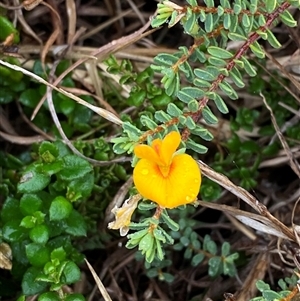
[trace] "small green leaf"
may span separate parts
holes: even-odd
[[[214,7],[215,3],[214,5],[214,0],[204,0],[205,3],[208,8],[209,8],[212,7],[210,8]]]
[[[63,169],[57,174],[61,179],[69,181],[72,180],[82,177],[87,173],[92,171],[92,168],[88,161],[85,160],[75,155],[66,155],[63,159]]]
[[[38,301],[59,301],[61,300],[56,292],[46,292],[48,293],[44,293],[40,295],[39,296]]]
[[[26,255],[28,259],[28,260],[31,264],[32,265],[36,267],[43,267],[50,259],[50,254],[49,249],[42,245],[37,243],[31,243],[27,245],[26,245],[25,249],[26,251]]]
[[[230,244],[228,242],[224,242],[222,245],[222,249],[221,252],[222,256],[226,257],[227,256],[230,254]]]
[[[213,15],[212,13],[208,13],[207,15],[206,13],[205,23],[204,21],[205,31],[208,33],[212,32],[212,31],[214,28],[214,24]]]
[[[42,190],[50,183],[50,179],[51,179],[49,175],[38,172],[37,169],[38,165],[34,166],[30,166],[27,170],[22,176],[17,186],[18,187],[18,191],[22,193],[28,193],[37,192]]]
[[[162,95],[158,95],[151,99],[150,100],[153,105],[159,107],[163,107],[168,105],[172,100],[172,98],[168,95],[165,93],[160,94]]]
[[[226,114],[229,112],[228,108],[226,104],[219,94],[215,93],[214,92],[214,97],[211,99],[213,99],[216,106],[221,113]]]
[[[36,89],[26,89],[26,90],[22,92],[19,98],[19,100],[23,105],[33,109],[36,107],[39,102],[41,98],[41,96],[37,93]]]
[[[190,130],[194,129],[196,128],[196,124],[192,118],[190,117],[192,116],[187,116],[185,123],[185,126]]]
[[[250,18],[247,14],[243,14],[242,21],[243,26],[246,28],[250,28],[251,23]]]
[[[36,225],[34,228],[33,227],[29,233],[29,236],[32,241],[36,243],[43,244],[44,244],[48,241],[49,237],[49,231],[47,226],[45,225]]]
[[[203,80],[208,81],[213,81],[216,77],[212,74],[210,73],[206,70],[201,69],[197,68],[193,70],[195,71],[194,72],[197,77]]]
[[[260,45],[257,41],[254,41],[253,44],[250,45],[250,48],[254,55],[255,55],[259,58],[263,58],[265,57],[265,53],[264,51]]]
[[[216,255],[217,253],[217,246],[215,242],[211,240],[210,240],[206,243],[205,248],[206,250],[213,255]]]
[[[218,123],[218,119],[217,118],[212,112],[208,106],[204,107],[202,111],[202,115],[205,121],[209,124],[214,124]]]
[[[170,103],[167,108],[167,113],[174,117],[178,117],[178,116],[182,115],[183,112],[173,103]]]
[[[152,19],[151,22],[151,26],[154,28],[158,27],[162,25],[167,22],[168,19],[170,15],[166,15],[162,18],[157,18],[157,17]]]
[[[61,261],[65,260],[66,256],[66,252],[63,247],[58,247],[60,248],[57,248],[52,251],[50,257],[51,255],[51,260],[56,260]]]
[[[161,53],[154,58],[154,63],[165,66],[169,67],[176,63],[178,61],[178,57],[175,56],[171,54],[165,53]]]
[[[47,292],[45,293],[44,293],[40,295],[39,294],[38,301],[59,301],[61,300],[57,292]]]
[[[33,295],[40,293],[44,291],[48,285],[48,284],[44,282],[38,281],[35,279],[40,275],[41,271],[40,268],[30,267],[25,273],[22,280],[22,290],[23,294],[28,296]]]
[[[288,10],[284,10],[279,16],[282,22],[286,25],[290,27],[294,27],[297,26],[297,23],[291,14]]]
[[[158,126],[154,121],[147,116],[146,115],[142,115],[140,119],[142,124],[148,128],[153,130],[154,129]]]
[[[272,290],[266,290],[262,292],[263,297],[267,299],[268,300],[282,300],[282,299],[281,295],[276,292]]]
[[[84,219],[82,215],[77,211],[73,209],[70,214],[64,221],[64,223],[65,231],[69,234],[77,237],[82,236],[86,236],[87,227]]]
[[[204,260],[205,256],[203,253],[199,253],[194,256],[193,257],[191,262],[192,266],[195,266],[193,267],[197,266]]]
[[[165,258],[164,257],[165,254],[160,241],[156,239],[156,254],[157,258],[161,261]]]
[[[25,194],[21,197],[20,204],[20,209],[24,215],[30,215],[34,213],[36,211],[40,210],[40,209],[42,205],[42,200],[35,194]]]
[[[20,221],[23,217],[23,215],[20,210],[19,205],[20,204],[18,200],[10,197],[7,197],[2,207],[1,212],[1,218],[3,223],[9,222],[13,220],[18,220]]]
[[[188,108],[190,112],[194,112],[198,111],[199,107],[199,106],[198,102],[194,99],[191,99],[193,100],[189,101],[188,106]]]
[[[198,88],[194,87],[184,87],[184,88],[179,91],[178,90],[177,96],[180,100],[186,103],[188,103],[193,100],[202,98],[205,94],[206,93],[202,90]]]
[[[21,221],[20,226],[25,228],[30,229],[34,227],[36,223],[36,218],[32,216],[25,216]]]
[[[172,231],[177,231],[179,230],[179,226],[175,221],[170,218],[166,210],[163,210],[162,214],[161,216],[163,220]]]
[[[194,84],[195,85],[202,88],[210,88],[212,84],[210,82],[203,80],[199,78],[195,78],[193,82]]]
[[[193,32],[195,24],[197,23],[197,17],[195,13],[190,13],[188,18],[187,19],[184,23],[184,28],[187,33],[191,34],[191,32]]]
[[[274,35],[269,29],[266,30],[267,36],[267,40],[270,44],[272,47],[277,49],[281,47],[282,46],[275,36]]]
[[[248,75],[252,77],[256,76],[257,73],[254,68],[248,60],[247,58],[243,57],[241,57],[241,59],[244,63],[244,68]]]
[[[214,46],[209,46],[207,50],[209,54],[210,54],[215,57],[222,59],[229,59],[233,57],[233,54],[230,52],[224,49]]]
[[[186,143],[186,147],[189,149],[191,149],[196,152],[200,154],[205,154],[207,152],[208,148],[202,145],[197,143],[190,139],[188,139],[188,141]]]
[[[237,87],[242,88],[245,86],[244,82],[243,81],[242,76],[239,71],[235,66],[229,73],[230,77],[236,85]]]
[[[144,253],[149,249],[152,249],[153,247],[154,242],[154,238],[152,234],[148,232],[146,235],[144,235],[140,241],[139,246],[139,250],[143,251],[141,252]]]
[[[64,283],[66,284],[70,284],[78,282],[80,280],[80,276],[81,276],[80,270],[77,265],[73,262],[72,261],[68,261],[64,268],[63,273],[64,279]]]
[[[230,29],[232,23],[231,21],[232,17],[231,19],[231,14],[227,13],[224,15],[223,22],[224,29],[228,30],[229,29]]]
[[[228,38],[233,41],[246,41],[247,39],[248,38],[238,33],[234,32],[229,32],[228,34]]]
[[[165,111],[159,110],[161,111],[156,111],[154,115],[155,119],[159,121],[160,122],[164,123],[172,119],[172,117],[164,112]]]
[[[228,63],[224,60],[219,58],[213,57],[215,56],[211,56],[208,58],[208,62],[212,65],[218,67],[225,67],[227,64]]]
[[[50,206],[49,212],[50,218],[51,221],[58,220],[66,219],[70,214],[73,208],[72,204],[66,199],[64,197],[60,196],[57,196],[52,202]]]
[[[56,145],[48,141],[43,141],[40,146],[39,149],[39,154],[42,158],[43,157],[44,153],[48,152],[49,153],[55,158],[57,157],[59,153],[58,154],[58,149]],[[53,162],[51,161],[43,160],[46,162]]]
[[[236,92],[228,82],[224,81],[220,83],[219,82],[219,86],[221,90],[225,93],[232,99],[238,99],[238,96]]]
[[[197,58],[200,62],[201,63],[205,63],[207,59],[205,53],[203,52],[198,48],[196,48],[195,53],[195,54]]]
[[[237,16],[238,15],[240,14],[242,10],[242,6],[240,4],[236,3],[235,3],[233,7],[234,12]]]
[[[64,300],[65,301],[84,301],[86,300],[84,296],[82,294],[76,293],[71,293],[73,294],[68,294]]]
[[[259,291],[262,292],[266,290],[270,290],[270,288],[269,284],[268,284],[261,280],[259,280],[256,282],[256,286]]]
[[[265,5],[266,9],[268,13],[271,13],[275,10],[277,2],[276,0],[266,0]]]
[[[8,222],[5,223],[2,229],[2,234],[4,239],[10,242],[14,242],[21,241],[23,240],[26,234],[22,228],[19,226],[20,222],[17,220],[16,220],[13,219]]]
[[[208,273],[210,277],[214,277],[218,275],[220,271],[222,266],[222,262],[220,257],[211,257],[208,262],[209,268]]]
[[[138,107],[142,105],[144,102],[147,94],[146,91],[142,90],[138,90],[138,91],[131,92],[129,97],[127,98],[127,102],[129,105]]]
[[[197,127],[195,129],[191,130],[191,133],[200,137],[204,140],[209,141],[211,141],[213,139],[213,135],[206,129],[197,125]]]

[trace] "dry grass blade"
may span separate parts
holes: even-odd
[[[56,4],[54,1],[47,0],[54,6],[49,5],[51,4],[43,3],[43,4],[49,8],[54,29],[43,48],[42,52],[41,53],[41,59],[42,65],[44,65],[47,54],[50,48],[57,40],[58,44],[62,44],[63,40],[62,23],[61,19],[58,12],[57,12],[55,8]]]
[[[298,162],[294,157],[292,152],[285,139],[283,135],[280,130],[275,117],[271,108],[268,104],[263,94],[261,92],[260,94],[267,109],[269,110],[271,117],[272,122],[278,137],[285,151],[288,158],[289,158],[289,162],[290,166],[299,178],[300,180],[300,166]]]
[[[254,297],[257,291],[256,283],[258,279],[264,279],[265,274],[268,267],[268,258],[267,253],[260,253],[253,263],[252,261],[252,267],[246,279],[243,283],[241,290],[237,293],[236,300],[237,301],[242,301],[249,300]]]
[[[65,76],[77,67],[88,60],[92,57],[97,57],[99,61],[110,54],[115,52],[125,47],[130,45],[145,36],[152,33],[155,29],[150,30],[144,34],[143,33],[149,26],[151,21],[149,20],[144,26],[137,31],[129,35],[113,41],[101,47],[95,51],[91,53],[89,57],[82,58],[77,61],[71,66],[64,71],[53,83],[53,87],[54,86],[58,85]],[[46,97],[45,95],[41,100],[37,107],[39,109],[35,109],[32,115],[31,119],[35,119],[34,118],[42,104],[45,101]]]
[[[292,238],[283,233],[283,231],[275,224],[266,217],[256,214],[247,212],[230,206],[213,203],[198,201],[201,206],[221,211],[231,215],[246,225],[252,228],[261,232],[276,236],[280,238],[290,239]]]
[[[59,88],[48,82],[42,78],[31,72],[21,67],[0,60],[0,65],[3,65],[14,70],[19,71],[26,75],[30,76],[30,77],[35,79],[39,82],[57,91],[74,100],[80,104],[87,107],[102,117],[118,125],[122,125],[122,122],[117,116],[106,110],[92,105],[73,94],[68,92],[61,88]]]
[[[273,229],[269,231],[276,231],[283,234],[288,238],[295,241],[295,236],[293,232],[286,226],[272,215],[270,213],[267,209],[266,206],[261,203],[253,196],[251,194],[241,187],[237,186],[233,183],[225,176],[216,172],[203,162],[198,160],[202,173],[210,179],[217,183],[238,197],[249,205],[264,217],[267,218],[268,222],[266,225],[271,225]],[[246,218],[239,219],[243,222],[248,222],[250,221]],[[256,222],[252,224],[255,226],[262,226]],[[261,217],[257,220],[262,221]],[[243,217],[246,214],[242,214]],[[265,226],[263,230],[266,230]]]
[[[67,42],[68,44],[72,44],[73,43],[73,39],[75,35],[76,31],[77,14],[76,11],[76,5],[74,0],[66,0],[66,9],[68,17],[68,29]]]
[[[25,20],[22,10],[17,10],[16,12],[18,20],[22,26],[23,31],[34,38],[41,46],[43,44],[42,40],[38,37]]]
[[[87,260],[85,258],[85,261],[94,278],[97,285],[105,301],[112,301],[112,300],[109,295],[101,280],[100,279],[93,268]]]
[[[1,131],[0,132],[0,137],[1,137],[7,141],[8,141],[11,143],[21,145],[31,145],[34,143],[42,142],[43,141],[47,139],[44,136],[40,135],[38,135],[29,137],[21,136],[17,136],[5,133]]]
[[[278,69],[292,82],[299,91],[300,89],[300,83],[295,79],[293,75],[292,75],[284,69],[284,68],[270,53],[266,52],[267,57],[271,60]],[[298,97],[297,96],[296,99],[299,103],[300,101]]]

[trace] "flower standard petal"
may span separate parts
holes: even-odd
[[[179,133],[175,131],[173,131],[166,135],[167,136],[163,139],[160,152],[160,156],[165,165],[170,165],[171,163],[172,157],[179,145],[181,140],[181,137]]]
[[[159,156],[155,150],[150,146],[146,145],[137,145],[136,147],[135,145],[134,152],[135,154],[138,158],[145,159],[152,161],[158,164],[161,164],[162,162]]]

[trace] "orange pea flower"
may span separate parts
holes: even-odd
[[[174,154],[180,143],[181,139],[179,132],[173,131],[166,135],[164,139],[156,139],[152,142],[151,146],[147,145],[138,145],[134,148],[134,152],[137,157],[141,158],[136,165],[133,172],[133,180],[136,187],[140,194],[145,198],[155,202],[162,207],[171,209],[185,204],[192,203],[196,198],[200,188],[201,180],[201,175],[200,170],[196,162],[190,155],[184,154]]]

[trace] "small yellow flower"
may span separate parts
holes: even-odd
[[[184,154],[174,154],[180,143],[181,139],[179,132],[173,131],[168,134],[163,140],[159,139],[155,139],[151,145],[137,145],[134,149],[135,155],[140,159],[134,169],[133,174],[134,183],[138,191],[143,197],[155,202],[162,207],[171,209],[185,204],[192,203],[196,198],[200,188],[201,180],[201,175],[200,170],[196,162],[190,155]]]

